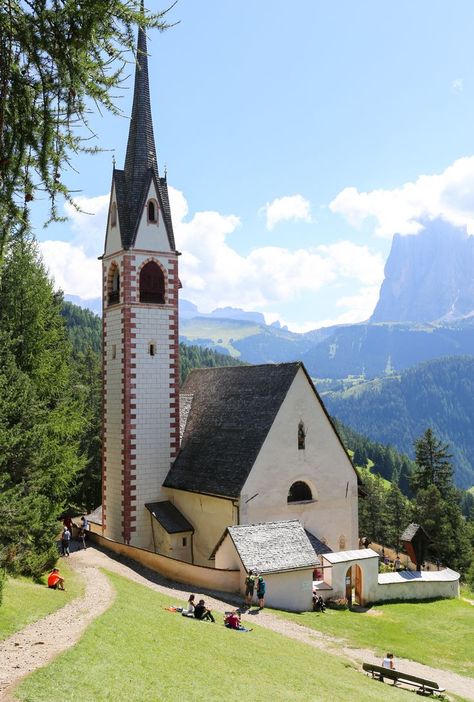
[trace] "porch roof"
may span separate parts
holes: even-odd
[[[374,550],[369,548],[370,549],[363,549],[347,551],[342,551],[322,554],[323,560],[327,560],[328,562],[333,564],[366,559],[371,558],[379,558],[379,555]]]

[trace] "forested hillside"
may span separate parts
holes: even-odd
[[[393,446],[409,456],[413,456],[413,442],[427,427],[431,427],[438,437],[450,445],[455,469],[455,481],[458,486],[466,488],[474,485],[474,412],[473,408],[474,386],[474,356],[436,359],[419,365],[404,372],[399,376],[373,381],[355,386],[349,390],[324,394],[324,401],[332,415],[358,432],[367,436],[374,441]]]
[[[415,463],[392,446],[372,441],[336,419],[333,420],[347,450],[349,451],[355,465],[360,467],[369,466],[373,475],[379,475],[384,479],[398,485],[405,495],[411,495],[410,482]]]
[[[89,310],[85,309],[67,301],[63,301],[61,313],[65,320],[68,330],[70,340],[76,353],[83,352],[90,347],[95,353],[100,353],[102,342],[102,322],[101,318]]]

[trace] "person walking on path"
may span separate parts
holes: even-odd
[[[254,593],[255,583],[255,576],[253,570],[249,570],[249,572],[245,582],[246,589],[245,594],[245,603],[247,607],[251,607],[253,597]]]
[[[65,590],[64,583],[64,578],[60,574],[58,568],[53,568],[51,572],[50,572],[48,576],[47,583],[48,588],[52,589],[56,589]]]
[[[89,524],[85,516],[81,516],[81,522],[79,535],[83,545],[84,550],[85,549],[87,548],[86,543],[86,536],[87,532],[89,529]]]
[[[260,610],[264,610],[265,600],[266,584],[262,575],[259,575],[257,582],[257,596]]]
[[[61,537],[61,554],[64,556],[69,557],[70,553],[70,545],[71,533],[65,525]]]

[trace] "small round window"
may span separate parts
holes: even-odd
[[[288,495],[287,502],[295,502],[308,501],[313,499],[311,489],[305,482],[301,481],[297,481],[291,485]]]

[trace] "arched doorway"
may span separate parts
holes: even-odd
[[[355,564],[347,569],[345,581],[346,583],[346,598],[350,606],[357,605],[361,607],[363,603],[362,598],[362,572],[360,566]]]

